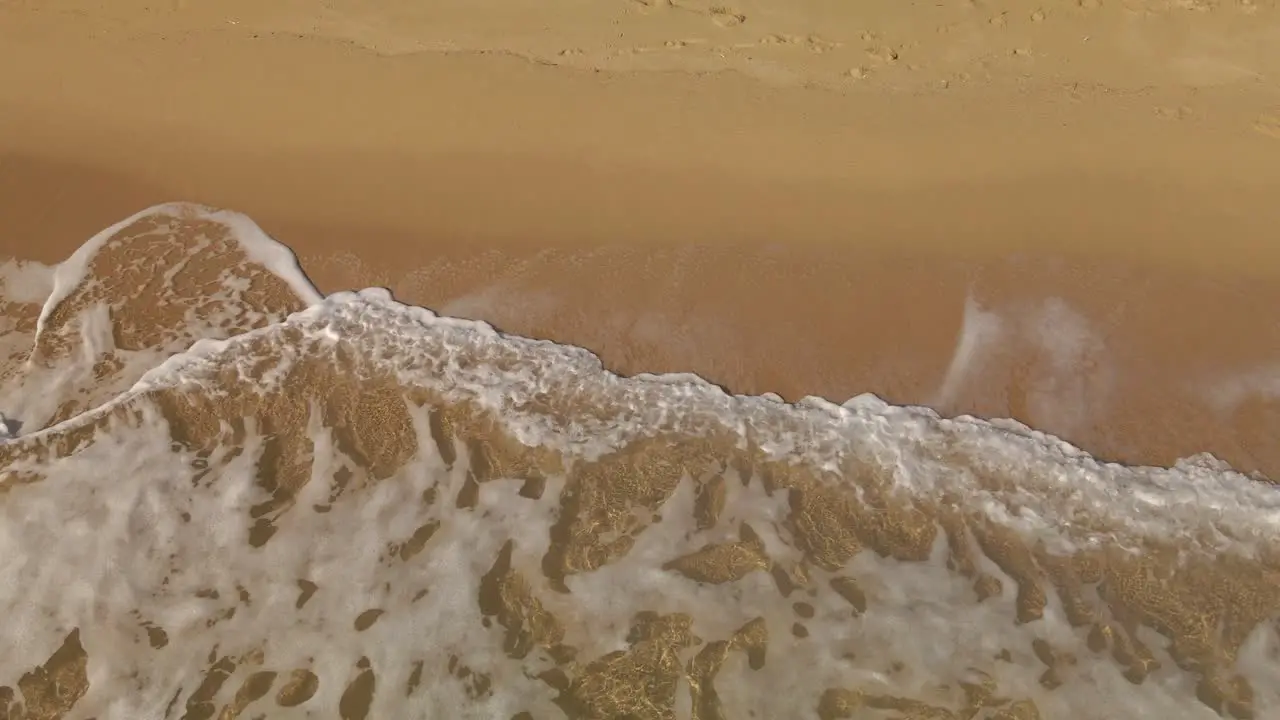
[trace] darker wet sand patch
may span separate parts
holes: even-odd
[[[751,225],[740,218],[714,233],[720,216],[739,203],[722,187],[708,194],[676,183],[674,191],[721,205],[702,213],[684,214],[641,178],[633,193],[610,196],[622,203],[571,238],[556,233],[553,216],[538,216],[531,198],[503,213],[506,230],[465,219],[494,216],[477,205],[469,215],[462,190],[444,197],[461,211],[448,222],[419,217],[420,227],[394,227],[371,215],[365,225],[318,226],[293,214],[323,200],[266,194],[244,206],[276,238],[293,247],[314,282],[325,292],[376,285],[390,287],[400,299],[449,314],[485,320],[507,331],[587,347],[620,373],[693,371],[738,393],[776,392],[792,400],[811,394],[836,400],[871,391],[895,403],[930,405],[945,413],[1015,418],[1115,461],[1166,465],[1197,452],[1211,452],[1243,470],[1280,475],[1280,452],[1270,440],[1280,428],[1279,290],[1265,277],[1232,272],[1196,272],[1164,262],[1127,261],[1101,253],[993,252],[972,238],[991,231],[996,243],[1043,228],[1051,247],[1070,247],[1070,231],[1095,235],[1108,225],[1108,207],[1089,209],[1093,195],[1120,191],[1077,184],[1075,198],[1055,198],[1047,186],[1025,183],[1023,200],[994,188],[930,205],[929,220],[898,201],[865,200],[883,211],[841,221],[775,217],[771,240],[733,230]],[[15,191],[0,200],[9,251],[53,262],[140,202],[166,197],[157,188],[71,163],[46,163],[26,157],[0,165],[0,178]],[[1144,237],[1176,230],[1184,247],[1194,232],[1211,232],[1194,208],[1182,221],[1153,205],[1149,213],[1130,208],[1108,232]],[[238,195],[208,167],[199,182],[214,198]],[[495,164],[489,177],[473,157],[459,187],[504,175]],[[795,197],[759,195],[740,207],[780,208]],[[542,168],[572,184],[588,179],[563,162]],[[1040,204],[995,223],[999,208],[1022,204],[1039,192]],[[519,181],[535,168],[510,159],[507,170],[524,168],[506,181]],[[81,213],[60,212],[68,197],[87,201]],[[610,234],[603,227],[625,228],[622,216],[636,217],[641,225]],[[907,245],[885,245],[894,223]],[[1059,209],[1042,220],[1031,217],[1056,203]],[[531,220],[529,234],[516,236],[514,227]],[[828,212],[839,203],[810,198]],[[1052,226],[1069,214],[1076,217],[1066,228]],[[848,240],[822,239],[839,228]],[[654,206],[666,227],[653,226]]]

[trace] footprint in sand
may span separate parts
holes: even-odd
[[[897,62],[899,58],[899,54],[896,49],[886,46],[869,47],[866,51],[867,57],[874,62],[885,64],[891,64]]]
[[[1280,140],[1280,113],[1264,115],[1258,118],[1254,125],[1254,129],[1258,132],[1269,137]]]
[[[1164,119],[1179,120],[1184,120],[1190,118],[1193,114],[1192,108],[1185,106],[1173,107],[1158,106],[1153,109],[1157,116]]]
[[[648,14],[657,11],[664,11],[675,7],[673,0],[630,0],[632,8],[638,10],[640,14]]]
[[[757,44],[761,46],[801,46],[816,54],[821,54],[829,50],[841,48],[841,43],[826,40],[816,35],[801,36],[776,33],[762,38]]]
[[[734,27],[745,23],[747,19],[745,15],[732,8],[724,6],[714,6],[708,12],[713,22],[720,27]]]

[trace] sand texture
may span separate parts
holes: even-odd
[[[386,284],[404,299],[492,321],[507,330],[585,345],[621,372],[691,370],[739,391],[844,398],[863,391],[955,412],[1014,416],[1116,459],[1160,463],[1207,449],[1246,469],[1280,469],[1272,438],[1277,427],[1276,227],[1280,227],[1279,46],[1276,7],[1270,2],[1051,2],[1034,7],[1009,3],[765,3],[732,7],[693,3],[409,3],[7,3],[0,8],[0,204],[6,252],[55,263],[99,229],[151,203],[186,198],[244,211],[295,250],[323,291]],[[968,300],[1003,330],[964,336]]]
[[[138,717],[425,717],[719,720],[728,717],[1013,720],[1187,712],[1187,718],[1265,718],[1276,709],[1280,555],[1274,535],[1275,489],[1203,459],[1171,470],[1110,466],[1024,427],[957,421],[864,398],[846,406],[738,396],[685,376],[619,378],[581,349],[515,337],[394,303],[384,291],[336,295],[320,303],[279,269],[241,217],[172,204],[124,221],[87,246],[78,282],[56,284],[30,342],[32,359],[5,369],[5,399],[55,373],[46,393],[84,399],[77,389],[128,388],[46,429],[0,444],[0,486],[5,614],[0,704],[9,718]],[[171,338],[194,331],[208,339],[174,356]],[[77,374],[75,358],[94,358],[107,375]],[[203,297],[198,313],[173,312]],[[280,311],[312,305],[282,321]]]
[[[0,0],[0,718],[458,717],[720,719],[1099,720],[1152,715],[1264,720],[1280,708],[1280,552],[1272,478],[1280,478],[1280,10],[1274,1],[1051,0],[1042,2]],[[845,407],[727,396],[711,384],[639,373],[694,373],[734,394],[861,399]],[[402,302],[561,345],[497,335],[491,327],[440,320],[378,294],[319,296],[379,286]],[[181,204],[133,217],[141,209],[175,199],[244,211],[277,245],[243,217]]]

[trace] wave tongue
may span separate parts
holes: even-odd
[[[24,355],[1,373],[0,404],[30,431],[61,422],[126,390],[146,371],[167,356],[184,350],[200,338],[223,338],[283,320],[288,314],[321,299],[298,270],[290,250],[268,238],[244,216],[185,203],[175,203],[147,209],[99,233],[50,273],[46,268],[20,268],[18,274],[32,286],[32,274],[44,275],[46,297],[28,333],[11,338],[28,340]]]
[[[956,420],[862,396],[844,404],[731,396],[694,376],[615,377],[586,350],[522,338],[395,303],[384,290],[337,294],[278,321],[266,319],[228,338],[201,340],[145,372],[128,391],[61,424],[0,445],[0,603],[8,619],[0,628],[0,710],[18,701],[41,717],[330,717],[612,718],[964,718],[1265,717],[1280,711],[1280,558],[1275,541],[1280,502],[1275,489],[1200,459],[1171,469],[1119,467],[1017,424]],[[283,288],[299,280],[283,267],[270,270]]]
[[[872,395],[859,396],[840,406],[815,397],[790,405],[769,398],[731,395],[693,375],[619,377],[604,370],[596,356],[579,348],[501,334],[484,323],[447,318],[394,302],[384,289],[339,293],[289,318],[287,322],[223,342],[204,341],[145,375],[134,390],[187,385],[208,386],[209,378],[229,372],[259,392],[274,378],[284,378],[298,358],[327,358],[365,375],[390,375],[398,387],[426,388],[446,400],[477,405],[522,446],[546,448],[590,461],[643,440],[670,436],[703,438],[730,446],[728,452],[804,468],[834,483],[843,483],[865,466],[874,465],[892,491],[917,500],[953,494],[987,506],[992,519],[1047,542],[1069,537],[1069,544],[1090,546],[1132,537],[1134,541],[1195,538],[1212,544],[1206,549],[1255,555],[1280,530],[1280,495],[1272,485],[1242,476],[1208,455],[1186,459],[1173,468],[1128,467],[1103,463],[1065,442],[1009,421],[993,423],[973,418],[942,419],[927,409],[890,406]]]

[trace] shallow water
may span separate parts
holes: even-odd
[[[729,395],[693,375],[616,377],[583,349],[501,334],[486,325],[399,304],[381,289],[319,297],[286,250],[238,214],[181,204],[155,207],[102,232],[59,268],[10,263],[2,276],[6,319],[0,339],[0,408],[17,437],[0,445],[0,598],[6,620],[0,626],[0,705],[29,718],[842,718],[1265,718],[1280,712],[1280,491],[1204,455],[1164,469],[1117,466],[1016,422],[940,417],[927,409],[895,407],[866,394],[842,403]]]

